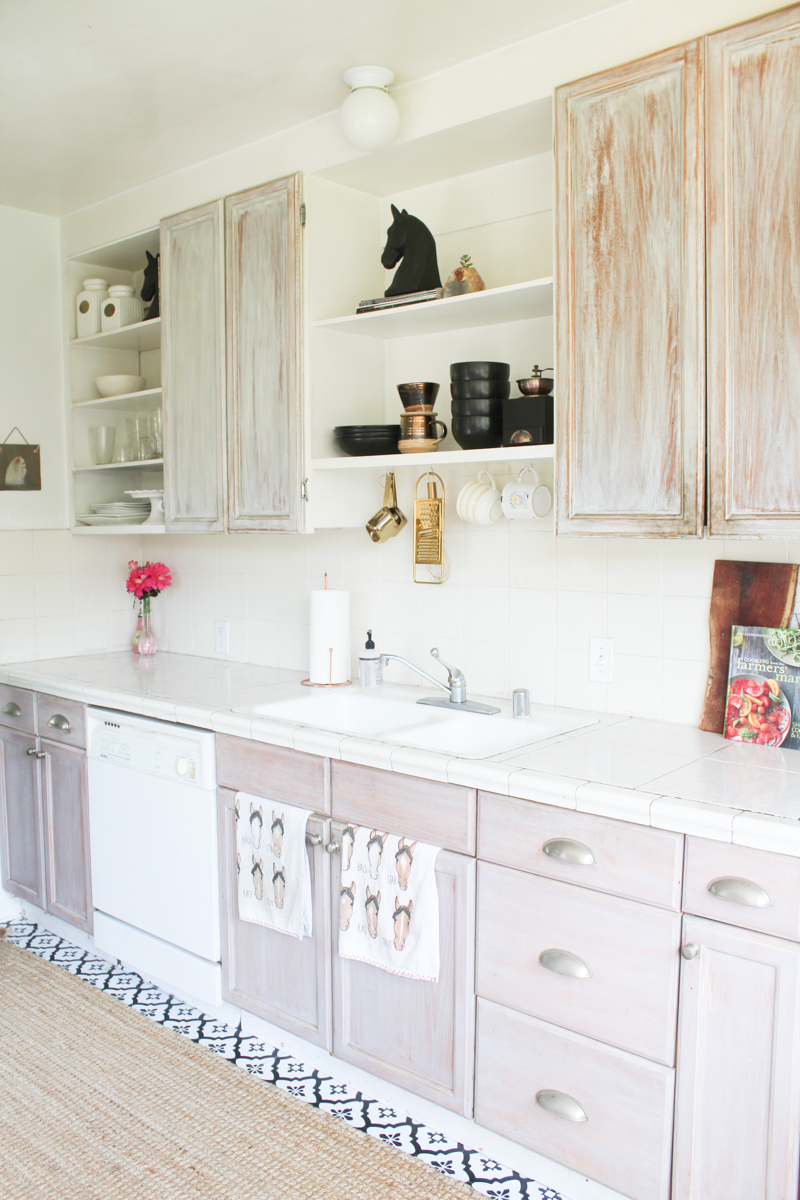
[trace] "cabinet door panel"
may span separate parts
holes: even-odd
[[[798,1159],[800,1152],[800,945],[695,917],[684,918],[684,942],[698,945],[698,955],[682,962],[673,1183],[673,1200],[787,1200],[798,1195]]]
[[[716,34],[708,39],[708,220],[709,254],[708,303],[709,333],[709,480],[711,533],[719,535],[797,537],[800,533],[800,423],[800,241],[798,234],[800,187],[800,10],[797,6]]]
[[[704,406],[704,273],[702,46],[697,41],[556,90],[557,252],[558,533],[696,536],[702,528],[702,441]]]
[[[669,1193],[674,1071],[483,999],[478,999],[478,1017],[475,1113],[476,1121],[636,1200],[667,1200]],[[559,1092],[582,1106],[587,1119],[573,1119],[543,1106],[537,1095]]]
[[[680,914],[484,863],[479,864],[476,990],[482,996],[596,1039],[674,1066],[679,960]],[[573,962],[544,966],[541,955],[562,957],[562,951],[580,960],[580,974],[564,974],[577,968]]]
[[[168,218],[161,222],[162,361],[166,523],[170,532],[220,531],[224,529],[225,397],[225,323],[222,201]]]
[[[474,937],[475,861],[443,850],[435,860],[440,910],[440,979],[435,983],[396,976],[369,964],[338,957],[338,922],[333,922],[334,994],[334,1054],[410,1091],[469,1116],[472,1112],[474,1045]],[[333,912],[339,912],[340,856],[335,854],[331,874]],[[344,825],[334,823],[334,837],[338,842]]]
[[[10,891],[42,908],[46,908],[46,899],[42,843],[38,760],[27,752],[36,750],[36,738],[4,729],[0,735],[0,805],[2,809],[2,876],[4,886]]]
[[[308,849],[312,881],[313,935],[299,940],[271,929],[238,919],[236,837],[234,805],[236,792],[219,788],[220,869],[222,941],[223,997],[246,1010],[327,1049],[331,1049],[330,920],[329,897],[330,857],[324,849],[329,829],[328,822],[315,818],[308,819],[307,833],[321,838],[321,843]]]
[[[659,906],[680,910],[683,846],[682,835],[520,799],[478,792],[478,858],[502,865]],[[575,858],[575,844],[591,854]],[[560,851],[552,842],[569,843]],[[556,853],[545,853],[545,845]]]
[[[302,518],[299,495],[302,438],[300,333],[301,259],[299,214],[300,177],[290,176],[225,199],[227,287],[229,527],[233,530],[298,531]]]
[[[41,745],[46,754],[42,774],[45,856],[47,879],[48,911],[89,932],[93,928],[91,893],[88,793],[85,751],[42,740]]]

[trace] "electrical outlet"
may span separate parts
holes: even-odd
[[[230,627],[228,621],[219,620],[215,622],[215,647],[217,655],[225,657],[229,656],[230,652]]]
[[[613,659],[614,655],[613,642],[612,638],[590,637],[589,642],[589,680],[593,682],[606,683],[613,683]]]

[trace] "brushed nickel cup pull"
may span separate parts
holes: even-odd
[[[56,713],[52,716],[47,725],[65,732],[71,732],[71,726],[69,720],[61,714]]]
[[[542,846],[543,853],[559,861],[579,865],[595,865],[597,861],[596,857],[592,851],[582,843],[569,839],[551,839]]]
[[[546,949],[539,956],[539,962],[546,969],[565,976],[578,979],[592,978],[592,972],[588,965],[573,953],[558,949]]]
[[[746,906],[761,908],[774,907],[774,899],[771,894],[759,885],[744,878],[732,877],[723,877],[710,882],[707,890],[718,898]]]
[[[553,1090],[541,1090],[536,1093],[536,1103],[546,1111],[576,1123],[587,1122],[589,1118],[587,1112],[579,1102],[565,1093]]]
[[[322,837],[317,834],[306,834],[306,842],[308,845],[316,847],[322,843]]]
[[[20,707],[15,702],[8,702],[3,709],[3,713],[6,715],[11,716],[16,718],[22,715]]]
[[[699,953],[699,946],[695,943],[690,942],[682,945],[681,948],[681,954],[684,959],[690,960],[695,958]]]
[[[337,841],[332,841],[324,846],[327,853],[331,854],[331,855],[340,851],[340,845]]]

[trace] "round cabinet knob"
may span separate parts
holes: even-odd
[[[681,955],[686,959],[694,959],[699,953],[699,947],[696,943],[688,942],[690,943],[683,944],[681,948]]]
[[[187,774],[189,767],[188,760],[184,757],[179,757],[176,762],[176,770],[178,774],[182,776]]]

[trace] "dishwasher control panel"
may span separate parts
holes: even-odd
[[[90,757],[128,767],[132,769],[204,788],[215,787],[214,734],[206,731],[194,731],[170,723],[92,708],[87,710],[88,753]]]

